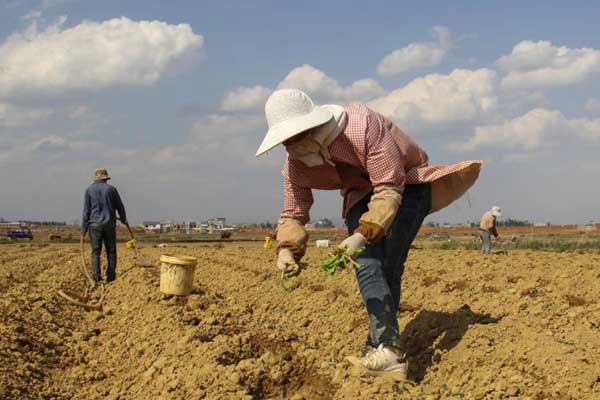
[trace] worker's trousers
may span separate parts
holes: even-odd
[[[482,242],[482,253],[485,255],[490,255],[492,250],[491,233],[482,229],[479,230],[479,235]]]
[[[400,333],[397,318],[400,303],[402,275],[410,247],[431,207],[431,184],[421,184],[419,185],[406,185],[399,210],[386,236],[378,242],[367,246],[365,250],[356,260],[362,267],[356,270],[356,275],[361,294],[370,319],[370,327],[367,342],[368,346],[376,347],[381,344],[400,348]],[[371,195],[367,195],[358,203],[349,210],[346,219],[349,233],[352,234],[359,224],[360,217],[367,211]]]
[[[116,242],[116,227],[111,224],[101,225],[103,224],[89,224],[89,234],[92,250],[92,264],[95,282],[100,283],[102,280],[100,258],[102,247],[102,243],[104,243],[108,264],[106,274],[106,281],[109,282],[115,280],[116,276],[117,255]]]

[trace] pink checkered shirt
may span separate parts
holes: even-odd
[[[348,117],[347,124],[344,130],[328,148],[331,161],[337,165],[348,165],[356,168],[361,172],[360,176],[344,177],[343,182],[337,168],[327,164],[315,167],[308,167],[300,161],[288,158],[282,172],[284,179],[284,206],[281,216],[297,218],[306,224],[310,219],[309,212],[313,202],[312,189],[327,190],[339,189],[344,199],[344,214],[365,195],[378,186],[394,186],[403,190],[405,184],[420,184],[430,182],[464,168],[468,161],[450,166],[428,166],[428,156],[414,141],[387,118],[359,103],[353,103],[344,107]]]

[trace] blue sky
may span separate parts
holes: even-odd
[[[506,216],[541,221],[584,223],[600,219],[598,186],[600,135],[600,6],[592,2],[423,2],[408,4],[395,1],[349,2],[213,1],[148,1],[0,0],[0,180],[5,188],[0,195],[0,216],[7,218],[47,218],[69,220],[79,218],[82,194],[96,165],[110,170],[134,221],[158,218],[199,219],[222,214],[236,220],[276,219],[281,205],[281,149],[259,159],[252,157],[266,128],[261,104],[276,87],[299,87],[320,103],[362,101],[393,119],[425,148],[434,164],[479,158],[487,161],[480,179],[470,193],[470,207],[464,199],[430,218],[437,221],[473,221],[494,204],[504,207]],[[341,203],[337,193],[318,193],[313,218],[339,216]]]

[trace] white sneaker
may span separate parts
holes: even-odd
[[[389,347],[380,344],[377,348],[367,353],[361,360],[361,365],[368,370],[369,374],[377,376],[384,375],[393,375],[399,379],[406,380],[407,368],[406,361]]]

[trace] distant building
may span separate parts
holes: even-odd
[[[324,218],[314,222],[313,225],[316,228],[330,228],[334,227],[334,226],[333,222],[329,219],[328,218]]]
[[[161,228],[160,221],[143,221],[143,223],[144,229],[151,230],[160,230]]]
[[[21,223],[19,222],[0,222],[0,227],[5,228],[16,227],[20,227],[21,225]]]
[[[226,218],[224,217],[219,217],[217,218],[212,218],[206,221],[203,221],[201,225],[205,227],[209,230],[223,230],[226,226]]]
[[[144,221],[143,223],[144,229],[161,233],[172,232],[185,232],[190,233],[193,231],[199,232],[217,230],[233,230],[233,227],[226,226],[226,218],[222,217],[214,218],[199,223],[195,221],[184,222],[186,221],[178,222],[167,219],[158,221],[154,220]]]
[[[171,229],[174,231],[180,231],[187,230],[187,224],[184,222],[173,222],[171,225]]]
[[[144,229],[158,232],[163,233],[172,231],[177,230],[181,230],[185,229],[185,223],[176,223],[171,220],[166,219],[159,221],[143,221]]]
[[[471,224],[469,223],[451,223],[446,222],[438,226],[438,227],[447,228],[460,228],[471,227]]]

